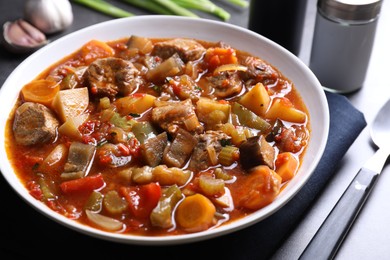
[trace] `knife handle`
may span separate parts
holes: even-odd
[[[333,259],[345,237],[360,211],[376,182],[379,174],[366,168],[361,168],[358,173],[351,182],[348,187],[340,198],[319,229],[299,258],[301,260],[312,260]]]

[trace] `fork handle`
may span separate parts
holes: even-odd
[[[310,260],[314,259],[318,260],[327,259],[333,259],[345,237],[360,211],[376,182],[379,174],[366,168],[361,168],[358,173],[351,182],[348,187],[340,198],[319,229],[299,258],[301,260]]]

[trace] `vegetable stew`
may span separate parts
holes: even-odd
[[[149,236],[173,235],[205,231],[244,217],[272,203],[281,191],[298,172],[310,134],[310,116],[293,83],[276,68],[260,58],[221,42],[207,42],[195,39],[179,38],[149,38],[133,35],[127,38],[107,42],[92,40],[70,55],[52,65],[23,87],[7,124],[6,149],[16,173],[32,196],[60,214],[86,225],[106,231]]]

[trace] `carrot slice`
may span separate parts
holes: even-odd
[[[50,80],[42,79],[38,79],[40,80],[35,80],[27,84],[22,88],[21,92],[24,100],[27,101],[39,103],[49,107],[51,106],[52,101],[58,92],[59,92],[60,88],[58,83]]]
[[[292,179],[295,175],[298,169],[299,162],[297,158],[290,152],[283,152],[278,155],[276,160],[275,162],[276,170],[275,170],[278,175],[282,178],[282,183]]]
[[[96,40],[92,40],[87,43],[81,48],[81,53],[80,53],[86,64],[89,64],[97,59],[102,58],[112,57],[115,53],[114,49],[112,48],[106,43],[102,41]]]
[[[213,224],[214,216],[216,212],[216,209],[214,205],[208,198],[200,194],[196,194],[185,198],[178,206],[176,213],[176,220],[179,225],[189,232],[196,232],[205,230],[209,228]]]

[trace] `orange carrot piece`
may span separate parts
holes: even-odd
[[[179,225],[189,232],[196,232],[208,229],[212,225],[216,211],[214,204],[206,197],[200,194],[196,194],[191,196],[186,197],[179,205],[176,212],[176,220]]]
[[[56,95],[60,89],[59,84],[56,82],[50,80],[42,79],[38,79],[40,80],[35,80],[27,84],[22,88],[21,92],[24,100],[27,101],[43,104],[44,105],[50,107],[53,100]]]
[[[298,159],[290,152],[279,153],[275,162],[276,169],[276,173],[282,178],[282,183],[291,180],[295,175],[298,169],[299,163]]]
[[[96,40],[92,40],[87,43],[81,48],[81,55],[84,60],[87,64],[89,64],[97,59],[101,58],[112,57],[115,53],[114,49],[112,48],[106,43],[102,41]]]

